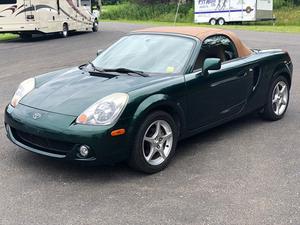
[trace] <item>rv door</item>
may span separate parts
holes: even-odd
[[[33,13],[35,10],[34,5],[31,4],[31,0],[24,0],[24,5],[25,13],[24,11],[25,19],[25,20],[29,21],[34,19],[34,17]]]

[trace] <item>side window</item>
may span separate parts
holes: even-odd
[[[1,0],[0,5],[5,4],[16,4],[17,2],[17,0]]]
[[[234,43],[227,37],[223,35],[214,35],[216,36],[211,36],[205,39],[202,44],[201,49],[198,56],[194,66],[194,71],[196,71],[202,68],[203,63],[206,58],[220,58],[222,62],[228,61],[234,59],[238,57],[236,49]]]

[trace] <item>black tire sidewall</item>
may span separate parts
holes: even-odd
[[[154,173],[158,172],[164,169],[169,163],[173,157],[174,155],[178,139],[178,131],[177,126],[173,118],[167,113],[163,111],[155,111],[146,117],[146,118],[139,128],[136,136],[135,137],[133,148],[129,162],[129,165],[134,168],[140,171],[151,174]],[[172,130],[173,134],[173,141],[172,148],[168,156],[164,162],[159,165],[153,166],[155,165],[150,165],[145,159],[143,153],[142,147],[143,143],[143,138],[146,131],[151,124],[157,120],[165,120],[170,126]]]
[[[98,26],[99,24],[96,20],[93,24],[92,32],[93,30],[93,32],[97,32],[98,30]]]
[[[225,20],[223,18],[219,18],[217,22],[219,24],[217,25],[223,26],[225,24]],[[223,24],[220,24],[220,21],[223,21]]]
[[[69,29],[67,24],[63,24],[63,28],[62,35],[63,38],[67,38],[69,35]],[[66,35],[63,33],[66,32]]]
[[[24,40],[28,40],[32,39],[32,34],[28,33],[22,33],[21,35],[20,33],[20,38]]]
[[[285,77],[283,76],[279,76],[273,79],[268,93],[267,102],[264,108],[263,117],[268,120],[274,121],[279,120],[284,117],[288,107],[290,98],[290,87],[289,83]],[[288,94],[287,105],[285,111],[280,115],[276,115],[273,109],[272,105],[273,91],[275,87],[280,81],[282,81],[287,85],[288,89]]]
[[[215,25],[217,24],[217,20],[215,18],[211,18],[213,19],[210,19],[209,24],[211,25]],[[212,23],[212,21],[215,21],[215,23],[213,24]]]

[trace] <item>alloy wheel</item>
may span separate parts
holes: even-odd
[[[170,125],[167,121],[163,120],[157,120],[152,123],[147,129],[144,135],[142,146],[143,150],[143,155],[147,163],[148,163],[155,166],[162,164],[168,157],[171,151],[173,143],[173,132]]]
[[[273,90],[272,99],[272,108],[274,112],[277,116],[281,116],[285,111],[287,107],[289,95],[288,90],[288,86],[285,82],[281,81],[279,81],[275,86]]]

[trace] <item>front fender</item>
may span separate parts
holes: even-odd
[[[176,121],[177,119],[180,125],[179,130],[181,134],[182,134],[186,126],[185,122],[184,105],[184,101],[180,101],[180,97],[179,99],[175,99],[165,94],[155,94],[148,97],[141,102],[135,111],[133,115],[133,126],[134,131],[136,131],[147,115],[152,111],[157,110],[161,110],[165,111],[173,116]]]

